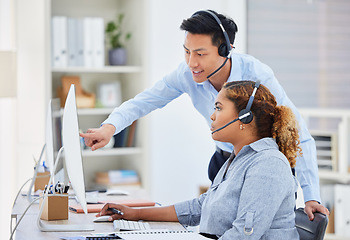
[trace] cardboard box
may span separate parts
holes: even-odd
[[[68,194],[62,194],[67,196],[54,196],[49,194],[47,198],[45,200],[43,210],[41,217],[42,220],[49,220],[47,221],[54,220],[67,220],[68,218]],[[42,203],[43,205],[43,199],[40,199],[40,208]]]
[[[61,81],[62,87],[58,87],[57,90],[57,94],[60,99],[61,105],[62,109],[63,108],[70,88],[71,84],[75,84],[75,88],[76,100],[77,108],[95,108],[96,96],[94,93],[89,93],[83,90],[83,89],[80,82],[80,77],[78,76],[62,76]]]
[[[50,179],[50,172],[39,172],[38,171],[37,176],[34,183],[34,192],[36,192],[38,190],[44,190],[45,187],[48,183]]]

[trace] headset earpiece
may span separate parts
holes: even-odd
[[[221,130],[225,128],[231,124],[239,120],[244,124],[249,124],[253,119],[253,114],[251,111],[251,107],[253,103],[255,95],[256,92],[260,85],[260,80],[257,80],[254,87],[252,95],[249,98],[246,108],[240,111],[237,118],[228,123],[223,126],[212,132],[212,134]]]
[[[247,124],[251,122],[253,119],[253,115],[251,111],[247,109],[244,109],[239,112],[239,116],[238,118],[242,117],[244,114],[249,113],[249,115],[245,117],[244,117],[241,119],[240,120],[243,124]]]
[[[254,87],[252,94],[249,98],[246,108],[244,109],[239,112],[239,117],[238,117],[240,121],[244,124],[246,124],[250,123],[253,119],[253,114],[251,111],[251,107],[253,103],[255,96],[256,92],[260,85],[260,80],[257,80]],[[248,116],[241,117],[246,114]],[[247,114],[248,113],[250,114]]]
[[[228,51],[227,46],[225,43],[222,43],[218,48],[218,54],[223,57],[227,57],[229,53],[229,49]]]
[[[193,14],[192,17],[198,14],[206,13],[212,16],[220,27],[222,31],[225,41],[225,43],[222,43],[218,48],[218,52],[220,56],[227,58],[229,58],[229,54],[231,49],[231,46],[229,38],[227,33],[223,26],[223,25],[218,16],[212,12],[207,10],[200,10],[202,11],[198,11]]]

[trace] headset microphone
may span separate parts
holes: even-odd
[[[217,129],[212,132],[212,134],[221,130],[225,128],[231,124],[239,120],[243,121],[242,120],[243,118],[250,117],[248,116],[252,113],[250,112],[246,112],[248,113],[244,114],[241,116],[235,119],[224,125],[224,126]]]
[[[246,108],[240,111],[238,116],[240,116],[221,127],[213,131],[212,134],[221,130],[225,128],[231,124],[239,120],[244,124],[246,124],[250,123],[253,119],[253,115],[251,111],[251,107],[253,103],[253,102],[256,92],[260,85],[260,80],[257,80],[255,84],[254,89],[252,94],[249,98]]]
[[[207,80],[208,79],[213,75],[219,71],[226,63],[230,57],[232,52],[232,49],[229,54],[226,58],[223,64],[221,64],[221,66],[217,68],[217,69],[207,76]]]

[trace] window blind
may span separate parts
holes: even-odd
[[[279,81],[294,104],[299,107],[346,108],[350,108],[350,29],[348,25],[350,21],[350,0],[315,0],[311,1],[303,0],[247,0],[248,17],[247,48],[248,53],[254,56],[271,67]]]

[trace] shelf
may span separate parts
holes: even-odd
[[[129,155],[135,154],[139,154],[142,152],[141,148],[133,147],[128,147],[126,148],[121,148],[103,149],[99,149],[95,151],[91,151],[90,149],[83,150],[82,152],[82,156],[85,157],[89,157],[108,156]]]
[[[325,238],[323,239],[328,240],[350,240],[350,237],[337,236],[336,234],[330,233],[326,233],[325,236]]]
[[[68,67],[60,68],[54,67],[50,70],[54,73],[140,73],[142,69],[141,68],[140,66],[135,66],[127,65],[129,66],[123,65],[125,66],[114,66],[94,67]]]
[[[78,115],[81,116],[87,115],[85,116],[92,115],[109,115],[115,109],[113,108],[81,108],[79,109],[78,110]]]
[[[338,173],[339,172],[325,171],[320,170],[319,173],[319,177],[321,180],[325,180],[334,181],[334,182],[346,184],[350,183],[350,174]]]

